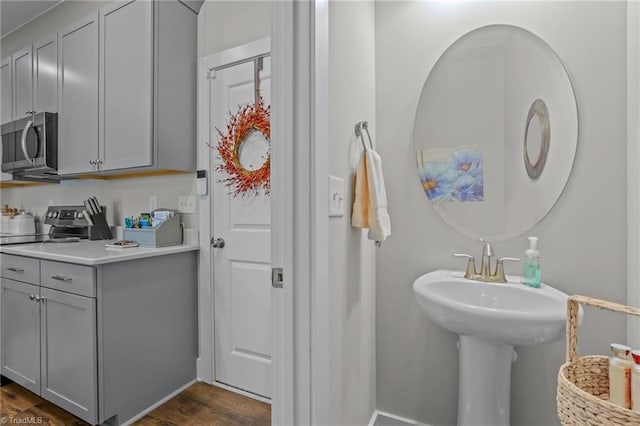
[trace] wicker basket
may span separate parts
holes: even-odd
[[[567,320],[567,362],[560,368],[558,376],[557,399],[557,410],[560,421],[564,425],[623,425],[627,426],[640,425],[640,412],[629,410],[609,402],[608,356],[585,356],[579,357],[576,352],[579,304],[586,305],[617,312],[640,316],[640,309],[633,308],[623,305],[582,296],[573,296],[568,299]]]

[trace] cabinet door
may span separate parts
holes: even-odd
[[[12,76],[11,59],[10,57],[0,61],[0,124],[4,124],[12,121]],[[0,182],[13,180],[11,174],[5,173],[0,173]],[[5,148],[0,149],[0,163],[2,159],[2,152]],[[6,147],[7,152],[11,152],[13,148]]]
[[[42,287],[41,292],[41,334],[42,360],[41,369],[42,373],[41,396],[90,423],[95,424],[97,419],[97,377],[96,300]]]
[[[30,46],[12,55],[13,75],[13,112],[14,120],[25,117],[33,110],[33,74],[32,51],[32,47]]]
[[[30,284],[22,283],[7,279],[0,279],[0,286],[1,314],[2,374],[35,393],[40,394],[40,305],[34,298],[39,295],[39,287]]]
[[[34,62],[34,110],[37,112],[57,112],[58,108],[58,98],[57,94],[58,88],[58,59],[57,34],[46,38],[34,44],[33,48]]]
[[[153,69],[153,12],[154,2],[137,0],[125,3],[115,2],[101,10],[100,41],[101,62],[100,85],[101,112],[100,119],[101,170],[110,170],[146,166],[152,165],[152,105]]]
[[[12,78],[11,58],[10,57],[3,60],[0,64],[0,124],[4,124],[12,121]]]
[[[58,154],[59,174],[83,173],[97,169],[93,164],[98,158],[98,15],[95,13],[60,32],[58,41],[59,53],[58,89],[59,103],[58,129],[59,133]]]

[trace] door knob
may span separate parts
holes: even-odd
[[[217,248],[224,248],[225,244],[225,242],[223,238],[219,238],[215,239],[213,238],[212,237],[211,242],[212,247]]]

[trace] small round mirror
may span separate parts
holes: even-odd
[[[508,25],[490,25],[467,33],[445,50],[432,69],[425,83],[418,103],[414,126],[414,138],[420,182],[427,199],[446,222],[462,234],[475,239],[483,237],[494,242],[511,238],[530,230],[547,214],[559,198],[570,176],[577,146],[578,126],[577,108],[572,86],[566,71],[554,51],[539,37],[521,28]]]
[[[537,163],[540,153],[540,149],[542,145],[541,140],[542,135],[539,117],[534,115],[531,119],[526,127],[525,136],[525,143],[524,147],[525,155],[525,164]]]

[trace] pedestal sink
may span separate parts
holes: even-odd
[[[520,346],[553,341],[564,336],[565,331],[567,294],[542,283],[541,288],[531,288],[519,283],[519,277],[507,276],[508,283],[487,283],[465,279],[462,272],[439,270],[421,276],[414,282],[413,287],[417,300],[428,318],[440,326],[459,335],[459,369],[458,426],[483,425],[498,426],[510,424],[510,387],[511,365],[514,346]]]

